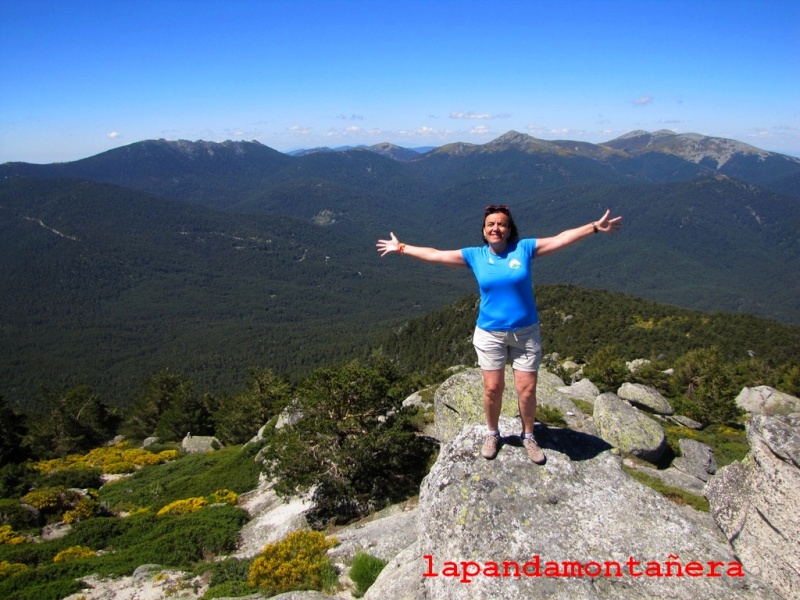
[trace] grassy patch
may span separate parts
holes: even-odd
[[[664,429],[667,439],[667,443],[676,455],[680,455],[679,440],[683,438],[695,440],[707,444],[713,449],[716,462],[720,468],[733,462],[742,460],[748,453],[750,449],[744,428],[736,428],[724,425],[711,425],[701,430],[694,430],[676,425],[665,425]]]
[[[536,416],[537,420],[548,425],[559,427],[567,427],[568,425],[561,410],[555,407],[544,405],[538,405],[536,412]]]
[[[575,398],[569,398],[573,403],[583,414],[588,416],[592,416],[594,412],[594,404],[588,401]]]
[[[366,593],[369,588],[375,581],[387,563],[387,562],[364,552],[358,552],[355,556],[349,572],[349,575],[356,585],[354,596],[361,597]]]
[[[659,479],[648,475],[636,469],[623,466],[624,470],[635,480],[653,489],[661,494],[669,500],[679,505],[688,505],[700,511],[707,512],[710,510],[708,502],[705,498],[668,485],[664,483]]]
[[[100,489],[100,499],[115,510],[131,510],[143,507],[150,507],[156,511],[173,502],[191,497],[204,497],[213,494],[216,490],[225,489],[241,494],[258,487],[259,465],[249,456],[244,456],[240,446],[232,446],[207,454],[195,454],[183,456],[174,462],[156,467],[147,467],[135,473],[132,477],[107,484]]]

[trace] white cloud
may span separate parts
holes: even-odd
[[[633,105],[638,106],[645,106],[651,104],[655,99],[650,95],[644,95],[637,99],[631,101]]]
[[[107,136],[110,140],[114,140],[118,139],[122,137],[122,134],[117,131],[112,131],[107,134]]]
[[[484,125],[480,125],[473,127],[469,130],[471,134],[482,135],[489,133],[490,133],[490,129],[488,126]]]
[[[312,128],[298,125],[294,125],[287,128],[287,130],[295,134],[306,136],[312,134]]]
[[[457,119],[467,119],[486,120],[508,118],[512,115],[505,113],[494,114],[488,113],[475,113],[471,111],[467,112],[450,112],[450,118]]]

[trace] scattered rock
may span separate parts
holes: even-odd
[[[647,359],[637,359],[630,361],[626,362],[626,367],[630,373],[634,373],[643,367],[647,365],[651,364],[651,361]]]
[[[194,436],[188,434],[182,441],[181,448],[184,452],[191,453],[204,453],[218,450],[224,446],[215,436]]]
[[[604,393],[597,397],[594,407],[594,421],[599,433],[600,437],[618,449],[622,454],[631,455],[655,463],[663,454],[667,447],[665,433],[662,427],[651,418],[634,408],[631,404],[612,393]]]
[[[668,418],[672,421],[683,427],[694,430],[699,430],[703,429],[703,424],[687,417],[682,415],[673,415]]]
[[[672,463],[673,467],[687,474],[695,477],[703,481],[708,481],[717,470],[717,464],[713,455],[713,449],[707,445],[692,439],[680,439],[679,444],[681,456],[675,458]]]
[[[405,407],[412,407],[410,406],[426,409],[432,408],[432,403],[425,401],[422,396],[420,392],[416,392],[410,396],[403,401],[402,406]]]
[[[340,544],[328,551],[330,557],[350,562],[357,552],[362,551],[385,561],[391,560],[412,543],[416,542],[416,533],[418,517],[417,509],[414,508],[370,521],[365,523],[347,527],[335,534]]]
[[[49,541],[62,538],[70,532],[72,528],[69,524],[68,524],[61,521],[45,526],[41,529],[40,533],[42,541]]]
[[[623,383],[617,393],[619,397],[628,401],[635,406],[643,409],[651,413],[663,415],[671,415],[675,412],[672,407],[666,399],[654,388],[641,384],[627,383]]]
[[[563,386],[558,388],[558,391],[573,397],[589,402],[593,403],[600,392],[598,388],[588,379],[584,378],[576,382],[569,386]]]

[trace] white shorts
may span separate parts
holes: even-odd
[[[497,370],[504,369],[506,362],[510,359],[514,369],[527,372],[538,372],[542,357],[542,347],[539,323],[510,332],[500,331],[486,331],[476,326],[473,338],[473,342],[481,369],[486,370]]]

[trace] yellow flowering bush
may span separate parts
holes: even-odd
[[[160,464],[178,458],[178,450],[166,450],[158,453],[154,453],[143,449],[130,448],[128,442],[123,442],[110,447],[103,447],[94,449],[84,455],[69,455],[63,458],[41,461],[34,464],[33,468],[43,473],[73,468],[99,468],[106,474],[129,473],[140,467]]]
[[[212,495],[212,503],[224,503],[226,504],[235,505],[238,499],[238,494],[232,491],[225,489],[221,489],[215,491]]]
[[[61,495],[64,490],[62,487],[51,487],[47,488],[42,488],[33,490],[21,498],[22,502],[30,505],[43,512],[57,512],[61,504]]]
[[[307,531],[298,531],[290,534],[279,542],[265,546],[261,553],[251,564],[248,581],[251,586],[258,587],[268,595],[274,595],[295,590],[322,590],[326,585],[332,585],[331,578],[335,581],[335,573],[327,555],[327,550],[338,543],[335,538],[326,538],[321,532]]]
[[[26,565],[21,563],[11,563],[4,560],[0,562],[0,579],[28,570],[30,568]]]
[[[85,546],[72,546],[56,554],[52,561],[55,563],[64,562],[97,556],[96,552]]]
[[[65,511],[62,517],[63,521],[68,524],[88,519],[96,515],[100,509],[100,502],[92,495],[87,495],[76,502],[72,509]]]
[[[2,525],[0,528],[0,544],[13,545],[17,545],[30,542],[26,537],[21,535],[14,531],[10,525]]]
[[[178,459],[179,453],[177,450],[171,449],[173,450],[165,450],[160,452],[154,455],[160,460],[159,464]]]
[[[195,497],[173,502],[165,506],[157,512],[157,516],[172,515],[180,515],[194,512],[208,505],[208,503],[205,498],[199,497]]]
[[[117,462],[109,463],[103,466],[103,472],[106,474],[123,474],[132,473],[136,471],[136,465],[130,462],[122,461]]]

